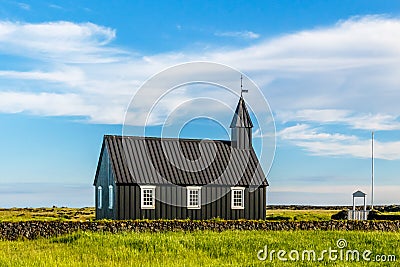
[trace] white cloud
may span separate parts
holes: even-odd
[[[363,140],[356,136],[352,135],[345,135],[337,133],[326,133],[317,128],[312,128],[311,126],[304,124],[299,124],[294,126],[288,127],[278,132],[277,135],[281,140],[288,142],[303,149],[313,155],[320,156],[343,156],[361,158],[371,158],[371,140]],[[389,141],[383,142],[375,140],[374,145],[374,157],[387,160],[400,160],[400,141]]]
[[[34,68],[25,66],[0,70],[0,91],[17,94],[20,90],[26,93],[39,94],[53,90],[67,95],[72,94],[80,95],[82,103],[75,108],[75,113],[88,117],[91,121],[109,123],[121,123],[123,116],[112,121],[92,107],[101,106],[113,114],[120,114],[126,107],[132,95],[148,77],[174,64],[194,60],[207,60],[230,65],[245,72],[259,84],[270,102],[272,109],[288,112],[287,120],[307,121],[314,117],[313,121],[343,124],[359,129],[368,129],[372,128],[390,130],[398,129],[399,125],[397,116],[400,112],[398,103],[400,82],[398,78],[400,69],[400,19],[369,16],[339,22],[334,26],[308,30],[260,41],[255,45],[239,49],[226,49],[168,52],[157,54],[140,54],[113,46],[112,42],[116,37],[116,30],[90,23],[50,22],[38,24],[6,21],[0,22],[0,53],[25,58],[34,61]],[[10,102],[0,110],[19,110],[25,105],[24,111],[36,114],[44,114],[39,105],[29,103],[23,104],[17,101],[13,109]],[[60,102],[59,112],[51,111],[61,115],[64,110]],[[39,101],[39,98],[22,98],[28,101]],[[34,86],[26,82],[30,80],[35,81]],[[248,98],[253,97],[250,91]]]
[[[230,37],[246,39],[258,39],[260,36],[260,34],[255,33],[251,31],[236,31],[232,32],[219,32],[215,33],[216,36],[225,37]]]
[[[357,114],[348,110],[326,109],[304,109],[306,110],[286,111],[282,111],[276,112],[276,118],[285,123],[290,121],[299,122],[311,122],[327,124],[342,124],[347,125],[354,129],[387,131],[394,130],[400,130],[400,117],[388,114]]]
[[[276,118],[280,120],[284,123],[291,121],[307,121],[327,123],[337,122],[346,118],[351,112],[346,110],[324,109],[304,109],[306,110],[284,111],[280,111],[276,113]]]
[[[38,115],[60,116],[64,115],[77,116],[84,116],[93,111],[93,107],[85,104],[81,96],[74,94],[65,94],[43,93],[36,94],[32,93],[14,92],[0,92],[0,112],[7,113],[14,113],[30,111]]]
[[[86,117],[88,122],[97,123],[106,123],[110,124],[121,123],[125,114],[125,107],[119,103],[115,103],[111,100],[103,99],[97,99],[96,97],[92,97],[69,93],[42,93],[12,92],[0,92],[0,113],[19,113],[23,112],[43,116],[75,116]]]
[[[392,116],[394,115],[384,114],[367,114],[369,115],[364,115],[352,117],[348,118],[350,119],[350,121],[346,122],[356,129],[377,130],[400,130],[400,117]]]
[[[18,22],[1,21],[0,24],[0,51],[4,53],[43,60],[50,60],[62,63],[95,63],[114,62],[121,51],[111,47],[107,46],[115,38],[116,32],[115,30],[90,23],[83,23],[79,24],[63,21],[34,24]]]
[[[65,67],[61,69],[53,72],[33,71],[24,72],[22,71],[0,71],[0,77],[5,77],[8,79],[14,79],[33,80],[37,80],[49,82],[57,82],[64,83],[71,86],[75,86],[79,84],[85,80],[84,73],[78,68],[67,68]]]
[[[299,32],[263,41],[255,45],[241,49],[213,53],[212,58],[218,62],[223,62],[250,73],[252,78],[263,86],[273,108],[294,110],[303,109],[339,109],[367,113],[400,114],[400,107],[396,99],[400,99],[400,80],[398,79],[400,68],[400,20],[391,18],[369,16],[340,22],[332,27],[321,28]],[[263,83],[265,76],[270,77]]]
[[[18,2],[18,6],[22,9],[26,10],[30,10],[31,8],[29,4],[24,3],[20,2],[19,4]]]
[[[242,49],[219,54],[217,57],[223,59],[227,59],[236,65],[240,65],[240,62],[245,62],[246,69],[261,69],[272,70],[279,69],[287,71],[306,72],[319,72],[329,70],[354,68],[387,63],[394,63],[396,61],[393,56],[399,57],[400,53],[400,33],[398,30],[400,27],[400,20],[374,16],[368,16],[361,18],[356,18],[340,22],[332,27],[314,29],[303,31],[264,41],[256,45]]]
[[[278,134],[279,137],[286,140],[296,140],[327,141],[352,141],[356,140],[356,136],[347,136],[342,134],[338,134],[322,133],[318,132],[318,129],[313,129],[309,126],[304,124],[299,124],[294,126],[288,127],[280,131]]]
[[[62,6],[54,4],[49,4],[48,6],[51,8],[56,9],[60,9],[60,10],[64,9]]]

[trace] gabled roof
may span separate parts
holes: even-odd
[[[102,147],[108,150],[116,184],[167,184],[172,183],[178,185],[204,185],[211,184],[237,186],[268,186],[266,178],[253,149],[243,150],[233,148],[230,141],[212,140],[166,138],[123,136],[115,136],[105,135]],[[96,173],[95,184],[99,171],[99,165]],[[178,156],[180,152],[182,157]]]
[[[253,126],[251,119],[247,110],[247,108],[244,100],[242,96],[241,96],[237,105],[234,116],[230,125],[230,128],[252,128]]]
[[[357,191],[352,194],[354,198],[355,197],[364,197],[366,194],[367,196],[367,194],[359,190]]]

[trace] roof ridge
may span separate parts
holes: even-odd
[[[180,141],[187,142],[194,141],[213,142],[231,142],[230,140],[214,139],[210,139],[206,138],[202,139],[198,138],[186,138],[170,137],[166,137],[146,136],[133,136],[113,135],[106,135],[108,134],[104,135],[104,138],[123,138],[140,140],[147,139],[163,140],[168,141]]]

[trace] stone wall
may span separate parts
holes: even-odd
[[[400,220],[400,214],[383,214],[377,211],[373,210],[374,211],[370,211],[368,215],[368,220],[389,220],[393,221]]]
[[[85,222],[61,222],[57,221],[49,222],[32,221],[24,222],[0,222],[0,239],[6,240],[33,239],[40,237],[47,237],[57,236],[78,231],[112,232],[129,231],[141,232],[146,231],[154,232],[163,231],[185,231],[208,230],[216,231],[233,230],[318,230],[364,230],[368,231],[372,230],[387,231],[400,231],[400,221],[314,221],[301,221],[297,222],[293,221],[260,221],[240,220],[234,221],[212,220],[202,221],[180,220],[138,220],[134,221],[107,221]]]
[[[323,206],[301,205],[268,205],[267,207],[267,211],[270,210],[276,210],[280,209],[289,210],[341,210],[346,209],[344,210],[352,209],[352,206]],[[376,205],[378,206],[374,206],[374,210],[376,210],[382,212],[396,212],[400,211],[400,205]],[[364,207],[360,206],[355,207],[358,209],[362,209]]]

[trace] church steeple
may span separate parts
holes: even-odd
[[[252,146],[252,129],[253,125],[250,117],[244,100],[242,94],[245,90],[241,89],[241,95],[237,106],[235,112],[234,116],[230,125],[231,131],[231,140],[233,148],[242,149],[250,149]]]
[[[253,126],[252,122],[247,109],[245,102],[243,97],[241,96],[238,103],[231,123],[230,128],[236,128],[234,127],[243,128],[252,128]]]

